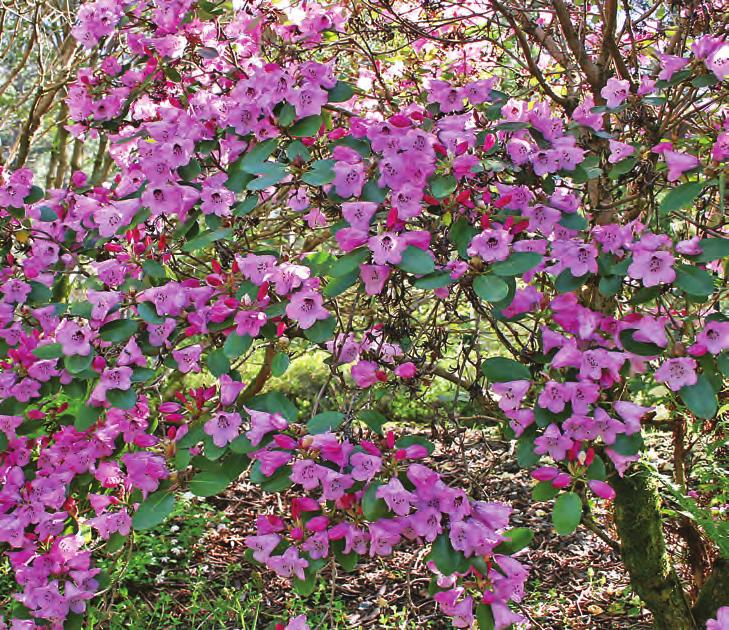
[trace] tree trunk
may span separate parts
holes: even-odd
[[[705,583],[700,593],[693,610],[694,616],[700,628],[703,628],[707,620],[715,617],[718,609],[723,606],[729,606],[729,560],[722,558],[718,558],[715,563],[711,573]]]
[[[694,619],[682,585],[669,559],[663,534],[660,510],[660,498],[654,483],[646,472],[638,470],[621,479],[617,478],[613,484],[617,494],[614,504],[614,517],[621,543],[621,556],[630,576],[632,586],[653,615],[655,629],[660,630],[696,630],[698,626]]]

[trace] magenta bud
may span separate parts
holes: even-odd
[[[554,488],[561,489],[566,487],[570,485],[572,480],[571,476],[567,473],[560,473],[553,479],[551,483]]]
[[[545,466],[537,469],[532,472],[531,475],[533,478],[539,481],[551,481],[556,478],[559,473],[558,469],[553,467]]]
[[[297,449],[298,443],[296,440],[289,436],[281,434],[274,435],[274,441],[279,447],[290,450]]]
[[[321,515],[314,517],[307,522],[306,527],[309,531],[316,532],[320,532],[325,531],[329,523],[329,518],[325,516]]]
[[[604,499],[611,500],[616,496],[615,490],[611,486],[605,482],[597,480],[590,480],[588,484],[592,492],[599,497]]]

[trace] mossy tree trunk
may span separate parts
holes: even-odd
[[[620,539],[623,562],[628,570],[633,588],[653,615],[656,630],[695,630],[699,627],[696,622],[684,590],[667,553],[660,510],[660,497],[655,483],[645,471],[636,470],[622,478],[617,478],[613,484],[617,494],[614,504],[614,517]]]

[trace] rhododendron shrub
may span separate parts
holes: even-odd
[[[506,628],[527,623],[519,610],[529,569],[516,554],[530,543],[531,531],[509,526],[510,507],[495,497],[475,498],[443,479],[430,459],[434,444],[391,424],[374,406],[388,389],[424,387],[443,378],[492,413],[534,479],[534,501],[551,501],[555,533],[568,536],[582,523],[596,530],[592,506],[612,504],[625,565],[659,627],[690,628],[711,618],[726,600],[726,562],[719,557],[692,612],[683,586],[668,562],[655,483],[640,462],[658,408],[667,409],[675,447],[677,492],[689,502],[684,439],[703,445],[723,437],[720,407],[729,370],[725,197],[729,136],[726,107],[729,44],[709,20],[677,42],[656,35],[637,42],[626,15],[622,37],[615,36],[616,3],[606,3],[606,21],[579,55],[569,7],[556,0],[549,18],[485,1],[442,8],[445,25],[431,30],[433,15],[413,7],[304,2],[219,5],[189,0],[130,3],[100,0],[82,6],[72,35],[93,56],[67,89],[68,131],[84,142],[105,138],[109,167],[106,179],[75,171],[63,187],[45,189],[29,167],[4,168],[0,182],[0,214],[7,234],[0,288],[2,355],[0,378],[0,539],[19,584],[8,618],[11,628],[80,627],[87,604],[110,585],[94,561],[133,544],[133,532],[163,524],[181,490],[212,497],[246,474],[267,493],[281,493],[284,512],[258,515],[245,556],[287,579],[302,596],[313,592],[318,575],[336,565],[351,572],[361,557],[389,556],[398,545],[426,546],[433,599],[455,627]],[[346,394],[340,409],[315,402],[308,418],[278,391],[264,389],[271,373],[284,373],[292,348],[326,351],[332,376]],[[538,90],[525,93],[516,72],[479,55],[494,43],[473,7],[502,17],[492,24],[521,45]],[[365,24],[388,25],[408,48],[401,67],[386,68],[367,49]],[[527,35],[540,40],[550,58],[532,58]],[[726,553],[726,542],[709,527],[707,543]],[[262,362],[255,378],[243,383],[243,369]],[[543,71],[556,64],[563,70],[548,82]],[[286,627],[307,627],[300,617]]]

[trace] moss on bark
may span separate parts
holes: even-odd
[[[705,626],[706,621],[716,616],[717,610],[723,606],[729,606],[729,560],[718,558],[714,565],[712,571],[700,592],[699,596],[693,609],[693,613],[697,623],[701,629]]]
[[[630,576],[632,586],[653,615],[655,628],[659,630],[696,630],[697,626],[682,585],[669,559],[663,534],[660,510],[660,498],[655,484],[645,471],[637,471],[621,479],[615,479],[614,486],[617,494],[614,504],[614,516],[621,543],[621,555]]]

